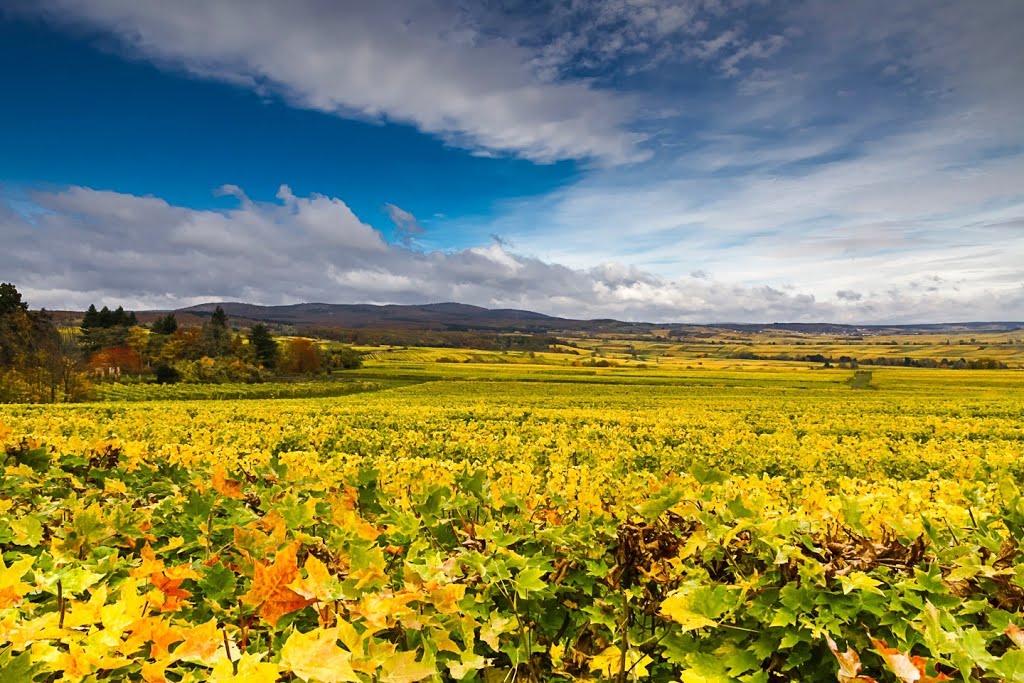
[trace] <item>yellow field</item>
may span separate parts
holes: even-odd
[[[23,680],[267,680],[357,681],[606,679],[672,681],[835,680],[847,643],[872,677],[890,681],[902,656],[922,680],[1022,680],[1024,608],[1024,503],[1016,486],[1024,479],[1024,386],[1020,372],[876,368],[863,389],[852,388],[853,370],[717,359],[599,368],[568,367],[562,354],[518,354],[518,364],[437,363],[460,352],[408,349],[381,354],[353,377],[397,380],[378,391],[329,398],[119,403],[0,407],[0,436],[6,455],[0,514],[0,672],[25,671]],[[842,644],[833,658],[830,638]]]

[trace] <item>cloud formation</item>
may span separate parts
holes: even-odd
[[[419,206],[399,188],[387,188],[385,213],[395,225],[391,242],[333,196],[298,196],[283,186],[275,202],[253,202],[240,187],[225,185],[218,192],[239,199],[236,210],[201,211],[157,199],[75,188],[35,194],[33,206],[0,203],[0,227],[20,237],[16,252],[0,255],[0,267],[35,286],[40,305],[103,298],[154,305],[227,297],[266,303],[315,300],[415,302],[453,300],[489,306],[517,306],[575,317],[600,316],[655,320],[819,320],[892,322],[1024,318],[1024,126],[1024,53],[1019,43],[1024,7],[1018,0],[936,3],[931,0],[775,3],[770,0],[441,0],[356,3],[321,0],[158,3],[154,0],[14,0],[25,11],[117,45],[130,54],[198,77],[223,81],[331,114],[409,124],[481,155],[511,154],[535,161],[586,160],[574,182],[541,196],[515,199],[522,176],[508,175],[507,201],[481,210],[461,196],[432,198],[429,234],[403,206]],[[89,257],[53,253],[79,243]]]
[[[918,280],[858,298],[845,290],[824,298],[794,288],[721,282],[699,272],[672,279],[614,262],[588,268],[573,268],[516,253],[499,242],[453,251],[419,251],[386,242],[379,231],[361,221],[341,199],[320,195],[298,196],[283,185],[275,203],[250,202],[239,188],[226,187],[240,198],[238,207],[226,210],[198,210],[172,205],[165,200],[76,187],[32,194],[33,211],[16,210],[11,202],[0,202],[0,231],[20,246],[0,253],[0,272],[15,282],[34,306],[77,309],[98,302],[135,309],[170,308],[213,300],[233,300],[269,304],[317,301],[327,302],[418,303],[455,301],[491,307],[517,307],[570,317],[613,317],[630,320],[686,322],[733,321],[924,321],[941,319],[1011,317],[998,313],[1024,312],[1024,287],[1019,284],[960,294],[955,283],[939,278]]]
[[[441,2],[336,2],[329,0],[242,0],[162,2],[158,0],[43,0],[21,3],[22,12],[43,13],[58,25],[109,32],[131,53],[189,73],[284,97],[297,106],[344,116],[406,123],[472,150],[513,154],[542,163],[566,159],[591,159],[614,164],[638,160],[648,155],[638,146],[645,136],[626,127],[635,110],[630,100],[592,87],[580,79],[546,83],[536,78],[530,65],[533,54],[505,36],[484,35],[456,6]]]
[[[878,319],[891,304],[891,319],[926,314],[907,310],[907,302],[928,291],[934,299],[923,303],[933,321],[958,317],[1021,318],[1024,312],[1013,305],[1024,282],[1024,152],[1024,129],[1019,123],[1024,97],[1024,56],[1017,37],[1024,22],[1024,4],[1002,0],[978,6],[961,3],[859,3],[843,6],[814,0],[773,8],[767,27],[754,34],[725,2],[720,13],[695,14],[690,40],[681,40],[672,58],[702,61],[719,76],[713,98],[676,89],[670,99],[690,128],[673,131],[671,115],[664,119],[660,157],[641,168],[598,170],[540,200],[510,201],[484,226],[511,239],[521,249],[573,267],[620,259],[666,278],[698,270],[720,281],[801,291],[841,305],[836,314]],[[955,304],[967,300],[981,302],[976,309]],[[464,230],[480,229],[474,220]]]

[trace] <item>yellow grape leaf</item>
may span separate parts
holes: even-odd
[[[57,574],[46,577],[41,584],[51,593],[56,593],[56,580],[61,580],[65,597],[75,594],[79,594],[91,588],[104,578],[103,574],[95,573],[81,567],[73,567],[75,568],[62,570]]]
[[[458,603],[465,596],[466,588],[466,584],[449,584],[429,591],[429,601],[434,608],[439,612],[443,614],[452,614],[460,612],[461,609]]]
[[[134,622],[144,617],[144,611],[147,605],[146,599],[138,594],[138,580],[131,577],[123,581],[119,589],[118,599],[115,603],[103,606],[100,611],[101,622],[106,630],[119,635]]]
[[[213,666],[219,658],[224,658],[226,654],[218,652],[223,646],[223,635],[217,627],[217,618],[211,618],[207,623],[182,631],[184,641],[174,650],[173,659],[200,663],[206,666]]]
[[[488,666],[491,660],[468,650],[462,653],[462,658],[460,662],[452,661],[447,662],[448,669],[452,677],[458,680],[462,680],[468,674],[473,671],[483,669]]]
[[[288,586],[298,576],[297,553],[300,543],[296,542],[278,551],[273,562],[270,566],[255,560],[253,581],[250,590],[241,598],[244,603],[258,608],[260,614],[271,626],[275,625],[281,616],[302,609],[314,602],[298,594]]]
[[[22,650],[41,641],[50,639],[59,640],[67,634],[59,625],[59,615],[54,611],[33,619],[17,618],[13,616],[7,620],[0,620],[0,643],[9,644],[16,650]]]
[[[450,652],[459,655],[463,652],[451,638],[449,633],[443,629],[430,629],[429,632],[432,640],[438,652]]]
[[[350,661],[352,654],[337,646],[338,634],[337,628],[330,629],[317,629],[304,634],[296,631],[291,634],[282,649],[281,653],[280,666],[306,681],[312,680],[321,683],[357,682],[360,680],[353,670]]]
[[[233,663],[226,658],[219,661],[214,667],[207,679],[208,683],[274,683],[278,680],[280,667],[276,664],[260,662],[262,655],[253,655],[249,653],[243,653],[240,659]],[[237,674],[234,672],[237,665]]]
[[[244,528],[236,526],[234,530],[234,543],[238,548],[251,554],[264,555],[270,552],[270,550],[279,548],[285,541],[288,529],[285,520],[277,510],[271,509],[259,520],[248,525]],[[265,530],[269,533],[264,533],[260,529]]]
[[[41,524],[35,517],[27,516],[26,517],[12,520],[9,526],[13,534],[13,540],[16,545],[36,547],[41,543],[42,539],[43,529]]]
[[[499,651],[500,647],[499,639],[500,635],[511,630],[512,626],[512,618],[493,614],[488,622],[480,626],[480,639],[489,645],[495,652]]]
[[[590,670],[601,673],[604,678],[608,679],[618,676],[622,670],[622,652],[618,646],[612,645],[593,657],[590,661],[589,666]],[[650,656],[641,654],[629,648],[626,653],[625,666],[629,677],[634,679],[647,677],[649,672],[647,668],[653,661]]]
[[[116,657],[108,657],[105,653],[97,654],[92,653],[86,648],[74,642],[70,642],[66,653],[61,654],[54,663],[54,669],[63,672],[66,679],[80,679],[99,669],[116,669],[132,664],[132,660]]]
[[[436,670],[432,662],[416,661],[417,651],[408,651],[397,653],[383,662],[380,677],[381,683],[414,683],[434,675]]]
[[[363,649],[362,644],[363,638],[350,623],[339,618],[336,622],[336,627],[339,639],[351,653],[360,653]]]
[[[331,575],[326,565],[314,555],[309,555],[304,566],[307,574],[306,578],[296,578],[287,586],[298,595],[305,599],[323,602],[329,602],[345,597],[339,581]]]
[[[884,595],[883,591],[879,588],[882,584],[865,573],[860,571],[856,571],[844,576],[840,576],[840,581],[844,595],[848,594],[854,590],[859,590],[880,595]]]
[[[64,622],[65,627],[72,628],[95,624],[101,621],[103,608],[106,602],[107,594],[107,588],[104,584],[94,589],[87,602],[72,602]]]
[[[190,564],[184,564],[167,568],[163,572],[168,579],[177,580],[191,579],[198,580],[202,578],[200,574],[194,570]]]
[[[104,481],[104,493],[112,495],[127,495],[127,488],[123,481],[112,478],[109,478]]]
[[[4,563],[2,556],[0,556],[0,610],[19,604],[23,596],[34,589],[31,585],[21,582],[21,578],[30,570],[34,562],[34,557],[30,556],[14,562],[8,568]]]
[[[184,545],[185,539],[181,536],[176,536],[168,539],[167,545],[162,548],[161,552],[164,552],[178,548]]]
[[[166,677],[165,672],[168,666],[173,662],[171,658],[166,657],[156,661],[142,663],[141,673],[144,683],[170,683]]]
[[[673,594],[663,601],[661,607],[662,613],[681,626],[684,632],[718,625],[715,621],[692,610],[691,605],[692,601],[689,595],[683,594]]]
[[[62,653],[54,664],[54,669],[63,673],[65,678],[73,680],[82,678],[91,673],[94,669],[87,655],[82,647],[74,642],[69,642],[67,653]]]
[[[377,671],[381,663],[388,658],[394,655],[397,651],[397,645],[385,640],[378,640],[367,636],[365,657],[353,660],[352,665],[354,670],[366,674],[372,678],[377,676]],[[368,630],[367,634],[372,634]]]
[[[358,606],[352,610],[363,617],[367,625],[372,629],[388,628],[396,620],[415,614],[407,605],[419,598],[418,593],[411,591],[403,591],[397,594],[388,592],[378,593],[371,593],[364,595]]]

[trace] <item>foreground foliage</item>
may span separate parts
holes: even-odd
[[[672,387],[435,383],[339,399],[7,409],[0,435],[5,459],[0,494],[0,679],[15,681],[126,679],[146,681],[237,680],[371,681],[466,680],[838,681],[1024,680],[1024,501],[1020,492],[1021,401],[1014,391],[966,388],[955,397],[918,387],[895,402],[882,377],[879,392],[853,392],[844,383],[747,388],[738,396],[733,385]]]

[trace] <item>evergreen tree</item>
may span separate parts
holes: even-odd
[[[230,351],[230,334],[227,317],[221,306],[218,305],[208,321],[203,326],[203,349],[206,356],[215,357],[227,355]]]
[[[0,315],[9,314],[18,311],[28,311],[28,304],[22,301],[21,295],[13,284],[8,283],[4,283],[0,285]]]
[[[266,368],[272,368],[276,367],[279,357],[279,352],[278,345],[272,336],[268,328],[262,324],[256,324],[251,329],[249,335],[249,343],[255,357],[256,361]]]
[[[99,314],[94,304],[90,304],[83,318],[80,329],[85,330],[99,326]]]
[[[0,368],[15,367],[25,364],[32,349],[33,333],[33,323],[28,311],[28,305],[21,300],[21,295],[13,284],[5,283],[0,285]]]
[[[168,335],[173,334],[178,328],[178,324],[174,313],[168,313],[167,315],[157,319],[152,325],[151,329],[155,334]]]
[[[211,325],[219,327],[226,330],[228,319],[222,307],[219,304],[211,315],[210,321]]]

